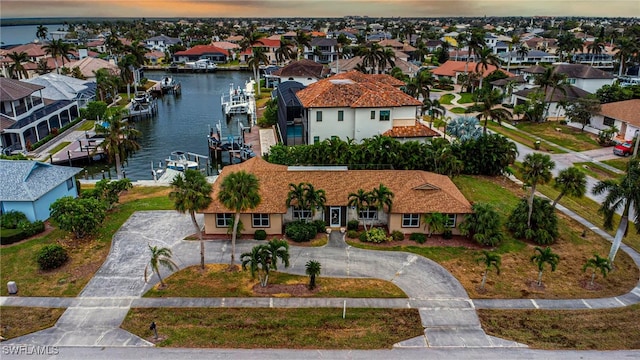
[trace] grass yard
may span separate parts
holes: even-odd
[[[474,103],[476,99],[475,100],[474,94],[470,93],[460,93],[461,97],[461,99],[457,101],[460,104]]]
[[[54,325],[65,310],[61,308],[45,308],[23,307],[12,307],[4,306],[0,308],[0,336],[10,339],[48,328]]]
[[[548,121],[542,123],[522,122],[517,125],[517,128],[530,134],[537,136],[555,144],[577,152],[602,148],[596,140],[595,135],[587,132],[583,132],[579,129],[574,128],[567,125],[563,125],[557,122]]]
[[[37,238],[2,247],[0,251],[0,282],[4,284],[8,281],[16,281],[21,296],[77,296],[82,289],[103,263],[109,251],[112,236],[130,216],[134,211],[155,210],[167,210],[172,209],[172,205],[167,196],[171,189],[167,187],[136,187],[121,196],[119,205],[107,215],[107,218],[94,236],[86,239],[76,240],[67,232],[57,229]],[[67,249],[70,259],[63,267],[51,271],[39,271],[34,255],[43,245],[58,243]],[[0,289],[0,296],[8,296],[8,290],[3,285]]]
[[[250,297],[254,296],[263,297],[264,294],[257,293],[252,289],[259,283],[257,278],[252,278],[249,270],[233,272],[227,270],[229,265],[223,264],[207,264],[205,272],[201,271],[199,266],[194,266],[178,271],[165,280],[168,287],[160,291],[155,287],[145,294],[145,297]],[[394,284],[382,280],[370,279],[333,278],[318,276],[317,281],[317,291],[310,293],[309,297],[341,297],[364,298],[407,298],[406,294]],[[269,277],[269,285],[281,285],[308,284],[309,278],[305,276],[294,275],[273,271]],[[291,297],[286,291],[272,296],[278,297]]]
[[[602,161],[602,163],[604,163],[620,170],[626,172],[628,163],[630,158],[628,157],[620,157],[622,158],[617,158],[615,159]]]
[[[89,131],[94,129],[95,125],[95,121],[91,120],[86,120],[75,130],[80,131]]]
[[[441,105],[451,105],[451,101],[456,97],[452,94],[445,94],[440,97],[439,101]]]
[[[590,162],[578,162],[573,164],[576,167],[587,175],[601,181],[603,180],[616,179],[621,177],[622,175],[613,172],[601,166],[596,163]]]
[[[390,349],[394,343],[424,334],[418,309],[375,309],[347,308],[346,319],[342,318],[342,308],[308,308],[292,309],[270,308],[226,308],[221,311],[217,309],[201,308],[184,309],[180,308],[152,309],[131,309],[121,327],[126,330],[150,341],[154,341],[154,337],[148,325],[153,321],[157,324],[160,341],[155,344],[164,347],[214,348],[277,348],[300,349]]]
[[[70,144],[71,144],[71,142],[65,141],[62,142],[61,142],[49,151],[50,155],[51,153],[52,155],[57,153]]]
[[[495,122],[489,121],[487,127],[491,130],[504,136],[514,141],[522,144],[528,147],[533,149],[535,147],[534,144],[537,140],[526,133],[521,132],[502,126]],[[554,146],[547,143],[541,142],[540,146],[540,150],[556,154],[566,153],[566,152]]]
[[[465,114],[467,109],[463,107],[455,107],[449,110],[450,111],[456,114]]]
[[[477,310],[484,329],[488,334],[526,344],[533,348],[544,349],[610,350],[621,350],[640,349],[640,304],[622,308],[598,310],[560,310],[556,311],[546,310]]]

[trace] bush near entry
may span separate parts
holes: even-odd
[[[65,249],[61,246],[57,244],[49,244],[40,249],[41,250],[37,253],[37,257],[36,259],[40,269],[43,270],[50,270],[55,269],[63,265],[68,259],[68,255]]]
[[[288,224],[286,227],[285,233],[287,237],[296,242],[305,242],[309,241],[314,238],[317,234],[317,226],[313,223],[307,223],[303,221],[296,221]]]

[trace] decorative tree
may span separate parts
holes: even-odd
[[[535,247],[534,251],[535,251],[534,255],[530,258],[531,262],[535,263],[539,271],[538,276],[537,285],[542,287],[542,276],[544,269],[545,264],[548,264],[551,268],[552,272],[556,270],[558,264],[560,259],[559,255],[555,254],[549,246],[543,249],[539,247]]]
[[[500,274],[501,257],[498,254],[484,250],[482,252],[482,256],[476,259],[476,263],[482,263],[485,267],[480,287],[481,290],[484,290],[488,273],[493,266],[495,268],[498,275]]]
[[[590,285],[593,286],[595,277],[598,270],[599,270],[605,279],[607,275],[612,269],[611,264],[607,258],[594,254],[594,257],[587,260],[583,267],[583,273],[589,268],[594,268],[591,276]]]
[[[158,276],[162,288],[167,287],[163,280],[161,276],[159,267],[162,266],[170,270],[170,271],[174,271],[178,269],[178,265],[172,260],[172,251],[168,248],[165,247],[159,248],[155,246],[148,245],[151,252],[151,257],[149,262],[145,268],[144,274],[145,282],[149,281],[148,280],[148,271],[149,269]]]
[[[315,289],[316,285],[316,278],[319,274],[320,276],[321,268],[321,263],[315,260],[309,260],[305,265],[306,270],[305,271],[306,273],[309,277],[309,283],[308,287],[310,291],[311,290]]]

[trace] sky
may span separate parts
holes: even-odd
[[[209,17],[341,17],[347,15],[358,15],[374,17],[423,17],[456,16],[588,16],[615,17],[640,17],[640,1],[636,0],[142,0],[138,1],[104,0],[0,0],[0,18],[57,17],[196,17],[204,18]]]

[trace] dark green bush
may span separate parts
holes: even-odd
[[[364,231],[359,234],[359,240],[363,242],[367,242],[368,241],[367,237],[367,233],[368,232]]]
[[[444,230],[444,231],[442,235],[443,239],[452,239],[453,235],[452,236],[452,231],[449,229]]]
[[[21,221],[18,225],[18,229],[19,229],[24,233],[25,237],[29,237],[42,232],[46,229],[45,228],[44,223],[41,221],[36,221],[32,223],[28,221]]]
[[[506,224],[508,229],[513,233],[514,237],[522,239],[533,240],[536,244],[543,245],[553,244],[558,236],[558,224],[557,216],[549,200],[538,197],[535,197],[533,203],[533,210],[531,218],[531,227],[527,227],[528,207],[527,199],[522,199],[510,215]]]
[[[356,230],[348,230],[347,233],[347,237],[352,238],[352,239],[359,238],[361,234]]]
[[[388,237],[384,230],[380,228],[374,228],[362,233],[360,236],[360,240],[364,242],[381,243],[391,241],[392,239],[389,235]]]
[[[7,229],[17,229],[20,222],[29,222],[25,214],[21,212],[15,211],[9,211],[0,216],[0,227]]]
[[[57,244],[51,244],[45,246],[38,251],[37,256],[37,260],[40,270],[48,270],[55,269],[63,265],[68,259],[68,255],[65,249],[61,246]]]
[[[312,223],[316,228],[316,232],[319,233],[325,233],[326,231],[326,224],[324,220],[316,220]]]
[[[347,224],[347,230],[352,230],[357,231],[359,227],[359,221],[357,220],[349,220]]]
[[[309,241],[315,237],[317,233],[317,227],[312,223],[308,223],[301,221],[294,221],[296,222],[289,223],[286,227],[285,233],[287,237],[296,242],[305,242]]]
[[[259,229],[254,232],[254,239],[257,240],[266,240],[267,236],[267,234],[265,230]]]
[[[0,231],[0,244],[3,245],[7,245],[12,244],[21,240],[25,239],[26,237],[22,231],[18,229],[7,229],[1,228]]]
[[[391,235],[394,241],[400,241],[404,240],[404,234],[400,231],[397,230],[393,231]]]
[[[427,238],[427,236],[423,233],[412,233],[409,239],[418,243],[419,244],[423,244],[426,242]]]

